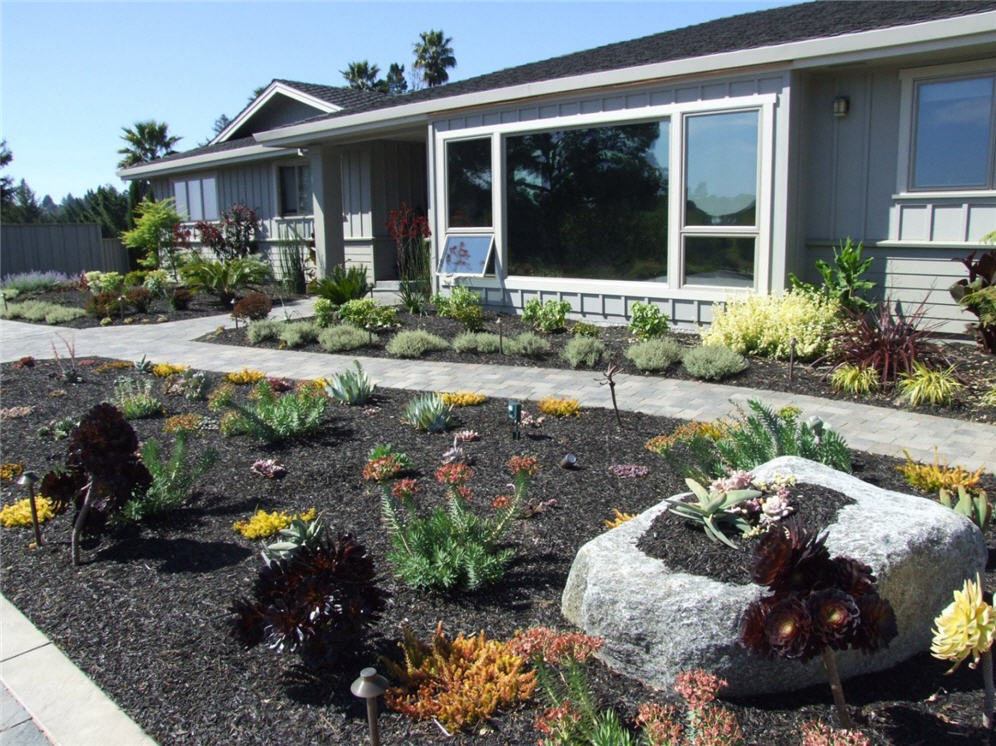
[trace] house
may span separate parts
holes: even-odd
[[[742,292],[776,293],[788,286],[790,273],[815,280],[814,263],[845,237],[863,240],[882,293],[913,305],[928,297],[929,315],[949,331],[961,331],[966,320],[945,289],[965,271],[954,259],[967,255],[996,224],[996,1],[916,2],[825,0],[739,15],[504,70],[396,97],[275,79],[210,145],[122,171],[124,179],[151,179],[157,197],[174,196],[191,218],[216,217],[219,208],[241,201],[265,218],[265,241],[285,235],[289,226],[313,235],[320,266],[362,262],[382,288],[396,278],[394,248],[385,226],[388,211],[403,202],[426,210],[431,224],[437,288],[461,283],[481,292],[488,306],[519,310],[531,298],[568,300],[579,317],[622,321],[632,301],[655,301],[681,325],[710,322],[712,304]]]

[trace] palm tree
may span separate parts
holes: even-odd
[[[375,90],[379,87],[377,77],[379,73],[379,68],[376,64],[372,65],[366,60],[349,62],[347,70],[341,71],[340,72],[349,84],[351,88],[363,90]]]
[[[390,67],[385,80],[386,88],[386,92],[392,95],[399,95],[403,93],[407,90],[407,82],[405,78],[405,66],[397,63],[391,63]]]
[[[414,69],[422,71],[422,78],[430,88],[447,82],[449,78],[447,68],[456,67],[456,60],[451,46],[452,38],[444,36],[442,30],[431,30],[420,34],[421,41],[414,43],[414,53],[416,58],[414,62]]]
[[[117,150],[123,157],[118,164],[118,168],[124,168],[152,161],[175,152],[173,146],[182,138],[178,136],[168,135],[168,123],[149,120],[135,123],[133,128],[123,127],[122,139],[127,143],[128,147]]]

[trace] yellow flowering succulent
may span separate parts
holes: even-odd
[[[439,395],[447,405],[458,407],[471,406],[479,405],[485,401],[487,397],[483,394],[472,392],[444,392]]]
[[[159,363],[154,365],[153,364],[151,371],[154,376],[160,378],[168,378],[174,375],[180,374],[189,369],[189,366],[166,363]]]
[[[547,396],[540,399],[538,403],[539,410],[544,414],[557,417],[580,416],[580,407],[577,399],[567,397],[561,398],[551,396]]]
[[[983,599],[981,581],[978,577],[974,580],[966,579],[962,589],[954,591],[954,600],[935,620],[934,638],[931,647],[931,652],[934,657],[955,662],[948,673],[953,672],[967,657],[972,656],[970,667],[974,668],[982,657],[992,646],[996,629],[996,611]]]
[[[620,511],[619,509],[613,508],[614,517],[611,519],[604,520],[605,527],[611,529],[617,527],[628,521],[633,519],[635,515]]]
[[[293,516],[285,512],[274,511],[269,513],[262,509],[257,510],[248,521],[238,521],[233,524],[233,529],[247,538],[252,539],[260,539],[267,538],[290,526],[294,519],[297,518],[305,522],[313,520],[316,516],[316,509],[312,509],[303,513]]]
[[[23,498],[0,509],[0,525],[8,528],[13,527],[19,527],[32,526],[29,498]],[[41,523],[54,517],[55,513],[52,502],[43,495],[39,495],[35,498],[38,521]]]
[[[240,371],[229,372],[225,376],[225,381],[238,385],[250,385],[258,382],[267,376],[262,371],[244,368]]]

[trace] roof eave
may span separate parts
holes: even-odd
[[[606,88],[648,81],[760,66],[780,65],[801,68],[891,57],[923,50],[996,42],[996,10],[899,26],[682,59],[548,80],[446,97],[283,127],[253,135],[258,142],[274,146],[298,146],[320,139],[397,126],[406,121],[424,121],[448,111],[499,104],[510,101],[563,94],[581,90]]]
[[[187,172],[194,168],[203,168],[266,159],[293,153],[293,149],[266,146],[257,144],[239,148],[172,159],[168,161],[148,163],[117,170],[117,175],[124,180],[142,179],[180,172]]]
[[[336,105],[304,92],[279,80],[273,80],[266,89],[241,112],[220,132],[208,143],[212,145],[227,141],[237,130],[277,94],[283,95],[315,108],[319,111],[331,114],[344,108]]]

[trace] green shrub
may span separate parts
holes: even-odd
[[[722,380],[742,371],[748,366],[747,360],[731,348],[720,344],[705,344],[686,350],[682,356],[682,364],[686,371],[695,378],[717,381]]]
[[[278,396],[266,380],[261,380],[254,389],[255,401],[243,402],[236,401],[234,389],[218,389],[212,396],[212,407],[229,409],[221,419],[222,431],[225,435],[246,433],[263,442],[272,444],[313,432],[321,426],[328,402],[325,396],[312,387],[307,387]]]
[[[86,313],[97,318],[106,318],[112,316],[122,316],[125,308],[125,302],[120,293],[112,291],[105,291],[89,297],[86,304]]]
[[[953,365],[946,369],[932,369],[920,362],[913,362],[913,372],[901,374],[897,384],[901,399],[907,402],[912,406],[917,406],[925,403],[938,406],[946,406],[950,404],[954,395],[964,387],[955,377],[954,373],[955,369]]]
[[[576,322],[570,329],[570,333],[572,336],[599,337],[599,327],[593,324],[585,322]]]
[[[818,288],[808,283],[800,282],[796,276],[789,274],[794,289],[818,292],[834,299],[844,308],[855,313],[865,313],[873,308],[873,304],[864,298],[864,293],[873,289],[876,283],[860,279],[862,275],[870,268],[873,262],[872,258],[862,259],[863,244],[860,242],[855,246],[849,236],[843,246],[833,246],[833,267],[820,259],[816,261],[816,266],[823,280],[823,286]]]
[[[467,331],[459,333],[453,340],[452,343],[453,348],[458,352],[498,353],[500,348],[499,341],[499,335],[493,333],[483,332],[474,332]],[[511,343],[510,339],[505,341],[506,351]]]
[[[117,293],[121,291],[124,281],[124,277],[119,273],[115,271],[108,272],[94,271],[84,273],[84,276],[91,293],[95,295],[100,293],[111,292]]]
[[[505,354],[518,355],[531,358],[539,358],[550,351],[550,344],[548,340],[532,332],[524,332],[506,341],[505,346]]]
[[[371,333],[350,324],[338,324],[322,330],[318,333],[317,340],[322,349],[328,352],[338,352],[350,350],[372,345]]]
[[[712,326],[702,337],[703,343],[708,345],[723,344],[744,355],[751,354],[779,359],[788,359],[793,338],[797,339],[796,360],[811,360],[827,353],[829,336],[837,327],[841,312],[839,302],[824,295],[793,289],[779,296],[749,295],[727,301],[724,308],[714,305]]]
[[[658,371],[665,370],[680,360],[682,356],[681,346],[674,340],[665,338],[647,339],[629,346],[624,353],[625,357],[631,361],[640,371]]]
[[[662,336],[668,332],[670,320],[668,314],[664,313],[657,305],[650,303],[634,302],[631,307],[631,315],[628,329],[639,339],[644,340]]]
[[[523,322],[532,324],[535,329],[549,333],[565,329],[566,315],[571,309],[571,304],[567,301],[558,301],[550,300],[544,303],[537,299],[533,299],[526,302],[522,315]]]
[[[144,270],[136,270],[128,272],[124,277],[123,282],[124,287],[129,287],[143,286],[148,272]]]
[[[371,287],[367,279],[367,271],[365,265],[352,265],[347,268],[341,265],[336,265],[331,270],[328,276],[319,279],[312,283],[311,291],[322,298],[328,300],[335,306],[339,306],[351,300],[360,299],[369,293]]]
[[[186,283],[196,290],[216,296],[222,305],[230,306],[239,291],[264,283],[272,277],[272,271],[269,264],[253,257],[235,258],[213,261],[201,257],[197,257],[180,267],[180,273]]]
[[[313,307],[317,324],[323,327],[327,327],[334,323],[336,316],[336,306],[330,301],[324,298],[319,298],[315,300]]]
[[[275,340],[279,338],[280,330],[285,322],[268,319],[251,322],[246,329],[246,333],[247,339],[252,346],[266,340]]]
[[[392,356],[403,358],[419,358],[431,351],[441,351],[449,348],[448,342],[443,338],[420,329],[406,330],[396,333],[387,343],[386,350]]]
[[[188,431],[179,429],[176,434],[173,449],[169,457],[163,460],[160,455],[161,447],[156,439],[148,439],[141,448],[142,462],[152,475],[152,482],[145,494],[138,494],[124,504],[121,515],[128,521],[136,522],[169,512],[181,506],[188,497],[194,484],[218,460],[218,453],[212,449],[204,450],[193,465],[188,464]]]
[[[346,322],[363,329],[378,330],[390,328],[397,325],[396,314],[396,309],[390,306],[382,305],[372,298],[361,298],[347,301],[338,307],[337,314],[341,321]]]
[[[146,379],[139,381],[131,378],[121,377],[116,380],[114,390],[114,403],[127,420],[131,420],[157,416],[163,413],[162,403],[152,394],[154,379]]]
[[[326,393],[335,401],[349,405],[360,405],[366,403],[373,393],[375,386],[364,371],[358,361],[354,359],[355,371],[348,369],[335,374],[326,379],[325,386]]]
[[[850,452],[843,438],[820,421],[809,423],[800,421],[798,411],[787,408],[776,413],[759,401],[751,398],[747,403],[752,412],[742,415],[735,426],[727,429],[725,435],[714,443],[728,470],[749,470],[776,457],[788,455],[797,456],[826,464],[837,470],[851,472]]]
[[[829,376],[829,380],[834,390],[854,395],[868,395],[879,388],[879,374],[873,367],[863,367],[853,364],[845,363],[834,369]]]
[[[583,367],[594,368],[603,362],[607,354],[606,345],[599,339],[587,337],[573,337],[563,348],[560,355],[573,368]]]
[[[403,410],[403,421],[413,426],[416,430],[432,432],[444,432],[451,425],[451,415],[452,407],[445,402],[442,397],[435,393],[428,393],[417,396],[409,401]]]
[[[319,328],[315,323],[307,321],[283,323],[279,330],[279,338],[286,348],[296,348],[317,340]]]
[[[453,319],[463,324],[468,331],[477,331],[482,323],[483,315],[480,296],[476,293],[463,286],[453,286],[449,296],[438,294],[433,295],[431,301],[439,316]]]
[[[996,386],[993,386],[983,393],[980,398],[980,404],[983,406],[996,408]]]
[[[45,301],[28,300],[20,303],[8,303],[5,310],[0,311],[0,317],[11,319],[23,319],[28,321],[43,322],[47,324],[61,324],[85,316],[86,312],[81,309],[67,306],[63,306]]]

